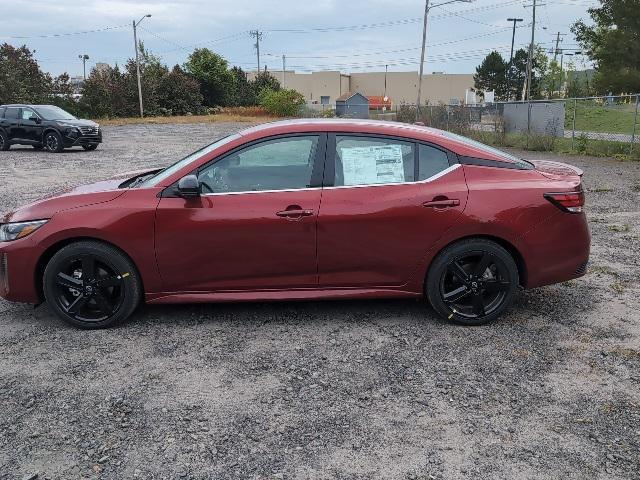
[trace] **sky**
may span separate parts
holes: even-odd
[[[282,70],[282,55],[286,56],[286,69],[301,72],[324,70],[340,70],[344,72],[384,71],[387,64],[389,71],[418,71],[425,0],[113,0],[112,0],[1,0],[4,21],[0,41],[34,49],[41,68],[55,75],[66,72],[73,76],[82,74],[81,54],[89,55],[87,71],[97,62],[121,65],[134,55],[132,22],[150,13],[139,26],[139,37],[148,49],[170,66],[184,63],[195,47],[207,47],[222,55],[232,64],[249,71],[256,68],[255,40],[248,32],[258,30],[262,33],[260,45],[262,69],[265,65],[271,70]],[[509,17],[523,18],[516,31],[515,48],[527,47],[531,37],[532,7],[525,8],[534,0],[476,0],[432,7],[429,15],[425,72],[471,73],[490,51],[497,50],[508,60],[512,33]],[[544,0],[537,10],[535,40],[549,50],[554,47],[557,32],[563,33],[561,46],[569,51],[579,48],[570,31],[571,25],[579,19],[590,20],[587,9],[598,4],[595,0]],[[589,67],[588,59],[577,56],[573,61],[578,69]],[[429,3],[436,5],[448,0],[436,0]]]

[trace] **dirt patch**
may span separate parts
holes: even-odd
[[[145,307],[123,326],[108,331],[84,332],[65,326],[46,309],[0,302],[0,478],[14,479],[38,472],[40,478],[345,478],[451,479],[472,478],[637,478],[640,467],[640,285],[638,274],[640,243],[640,164],[599,158],[554,156],[526,152],[523,157],[559,159],[583,167],[593,242],[590,274],[578,280],[518,294],[517,303],[499,323],[479,328],[461,328],[444,323],[421,301],[363,301]],[[247,124],[213,123],[185,125],[105,126],[105,143],[95,152],[78,151],[55,155],[17,147],[0,154],[0,210],[7,210],[56,190],[125,171],[166,164]]]

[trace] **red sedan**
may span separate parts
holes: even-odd
[[[459,136],[438,130],[398,123],[344,120],[297,120],[260,125],[222,139],[164,169],[139,172],[77,188],[18,209],[0,219],[0,295],[11,301],[39,304],[44,301],[64,320],[80,328],[105,328],[129,317],[142,300],[149,304],[264,300],[427,297],[434,309],[447,320],[472,326],[494,320],[510,305],[519,287],[532,288],[573,279],[586,273],[590,242],[579,169],[557,162],[529,162]]]

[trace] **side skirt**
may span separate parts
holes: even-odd
[[[227,291],[211,293],[205,292],[150,293],[145,295],[145,299],[148,304],[195,303],[240,302],[269,301],[280,301],[315,300],[324,299],[329,300],[352,299],[366,299],[421,298],[423,293],[379,288],[371,289],[328,289],[324,290],[314,289],[302,290],[250,291]]]

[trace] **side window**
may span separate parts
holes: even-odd
[[[22,120],[28,120],[32,117],[36,117],[36,115],[34,111],[30,109],[24,108],[22,110]]]
[[[414,143],[391,139],[348,136],[336,136],[336,143],[335,186],[363,185],[414,182]]]
[[[257,191],[298,189],[307,188],[310,184],[318,143],[318,136],[298,136],[271,140],[244,149],[228,156],[206,167],[198,175],[203,193],[223,193]]]
[[[20,108],[12,108],[10,107],[6,109],[5,114],[5,118],[8,119],[16,119],[20,118]]]
[[[0,107],[0,118],[4,118],[5,107],[4,109],[4,107]]]
[[[439,173],[449,167],[449,162],[448,155],[443,151],[433,147],[424,145],[419,145],[419,180],[425,180]]]

